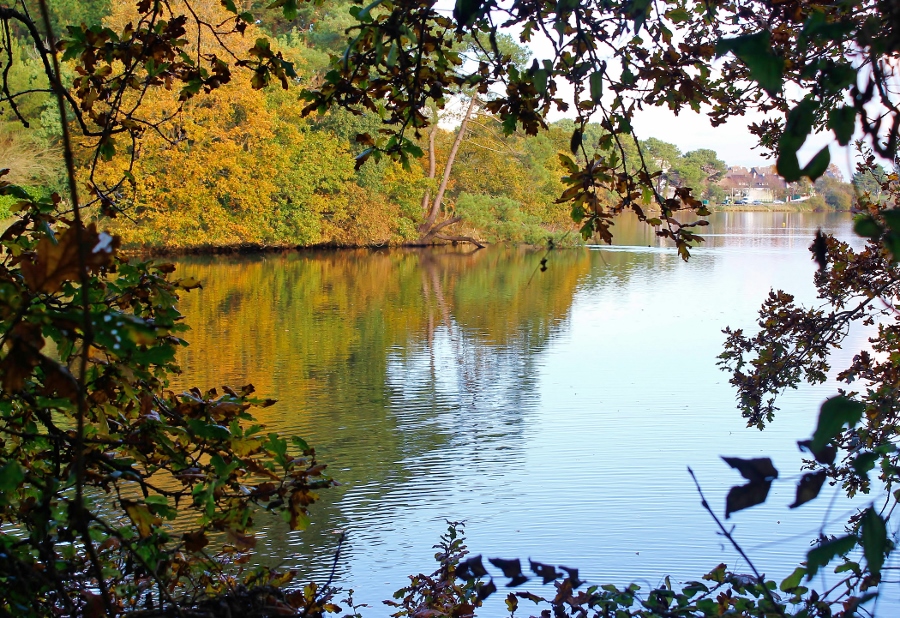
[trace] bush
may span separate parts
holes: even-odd
[[[241,572],[242,556],[255,545],[254,520],[262,510],[282,515],[295,530],[309,525],[307,507],[318,498],[314,490],[332,485],[305,441],[266,433],[250,411],[276,402],[252,397],[253,386],[175,394],[168,390],[168,377],[178,370],[174,360],[184,326],[176,306],[179,295],[200,285],[192,279],[170,280],[175,265],[125,261],[117,255],[117,239],[58,212],[67,207],[57,196],[43,201],[0,179],[0,194],[26,205],[3,236],[0,278],[0,426],[0,614],[24,616],[95,615],[132,610],[145,601],[175,609],[234,591],[235,586],[281,586],[288,580],[263,568]],[[183,534],[174,535],[168,522],[178,518]]]
[[[462,193],[456,203],[456,214],[462,217],[469,224],[481,231],[483,239],[489,242],[508,242],[532,244],[544,244],[553,234],[541,226],[539,217],[524,212],[520,203],[505,197],[495,197],[487,195],[475,195]]]

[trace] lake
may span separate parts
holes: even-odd
[[[617,245],[552,251],[518,248],[339,251],[180,259],[178,274],[202,279],[205,288],[187,295],[182,306],[191,327],[178,386],[255,385],[259,394],[280,402],[258,413],[269,429],[306,438],[342,486],[325,492],[312,511],[313,526],[301,534],[263,516],[258,561],[299,571],[303,579],[327,580],[341,529],[348,534],[337,564],[336,582],[370,605],[368,616],[389,615],[380,602],[406,583],[406,575],[434,570],[433,547],[449,520],[464,520],[470,551],[492,557],[517,557],[577,567],[591,583],[659,585],[667,574],[678,580],[698,578],[723,561],[737,573],[751,572],[702,508],[686,467],[690,464],[720,517],[729,486],[744,482],[718,456],[772,457],[781,474],[766,504],[733,515],[734,534],[761,571],[779,579],[792,571],[820,530],[837,534],[854,506],[827,485],[818,500],[790,512],[801,456],[795,442],[812,434],[820,403],[836,391],[833,383],[785,393],[777,420],[765,432],[747,428],[735,406],[735,393],[716,364],[726,326],[754,330],[757,309],[771,288],[783,288],[804,301],[814,301],[809,245],[818,227],[850,239],[851,219],[846,213],[723,212],[712,215],[705,242],[687,264],[633,219],[621,218],[614,229]],[[865,343],[865,334],[854,332],[833,365],[841,369]],[[480,616],[501,615],[501,593]],[[837,576],[826,572],[817,583],[824,587]]]

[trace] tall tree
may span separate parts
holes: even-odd
[[[454,164],[461,145],[466,138],[470,122],[479,109],[481,95],[475,89],[462,89],[460,95],[464,101],[462,117],[445,163],[440,182],[436,189],[433,201],[429,204],[431,188],[426,189],[423,199],[423,220],[418,228],[420,236],[417,242],[421,244],[430,244],[434,239],[469,242],[481,246],[479,242],[473,238],[459,235],[448,235],[444,229],[463,220],[458,216],[451,216],[442,221],[437,221],[442,209],[444,197],[450,181]],[[501,34],[494,39],[494,45],[516,66],[523,66],[530,56],[526,48],[516,44],[513,38],[507,34]],[[428,139],[429,156],[428,178],[433,180],[436,174],[435,159],[435,139],[440,121],[439,105],[435,104],[431,106],[432,125]],[[484,62],[484,52],[479,46],[477,40],[466,40],[460,47],[459,55],[470,56],[472,62]]]
[[[847,144],[858,127],[876,152],[893,159],[900,136],[900,111],[890,82],[900,49],[900,8],[883,0],[856,0],[835,4],[796,3],[774,6],[763,0],[735,4],[729,1],[669,0],[661,4],[623,0],[574,0],[552,4],[517,0],[504,4],[481,0],[458,0],[452,15],[443,13],[435,0],[408,2],[375,4],[359,10],[352,41],[322,86],[310,95],[309,111],[335,105],[382,106],[391,130],[379,136],[368,155],[383,151],[403,159],[419,153],[416,141],[430,121],[424,110],[433,102],[442,107],[456,87],[474,87],[481,95],[496,94],[486,108],[500,116],[509,132],[519,127],[531,134],[547,127],[550,113],[571,110],[576,116],[569,149],[586,160],[571,159],[568,189],[560,196],[571,204],[586,236],[596,231],[609,240],[610,219],[628,208],[655,226],[657,217],[646,217],[636,198],[647,187],[662,211],[660,235],[672,238],[686,259],[697,229],[674,218],[677,210],[703,216],[705,209],[684,186],[671,201],[655,191],[646,159],[638,149],[634,174],[619,175],[618,164],[629,165],[628,141],[635,142],[633,115],[644,106],[665,106],[677,112],[707,108],[714,125],[757,109],[768,118],[750,128],[777,158],[778,171],[788,182],[821,177],[831,160],[827,146],[802,165],[797,154],[812,132],[831,131],[839,144]],[[548,58],[522,71],[494,43],[502,28],[513,29],[523,46],[540,36],[549,48]],[[592,117],[600,118],[608,134],[601,139],[602,155],[588,158],[584,132]],[[467,65],[454,49],[461,35],[473,36],[485,54],[485,62]],[[611,206],[604,197],[609,190],[619,197]],[[716,57],[725,59],[714,71],[711,66]],[[573,96],[561,97],[563,83]]]

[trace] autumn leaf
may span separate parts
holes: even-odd
[[[43,236],[39,242],[32,260],[22,262],[21,269],[27,285],[33,290],[50,294],[57,292],[66,281],[76,280],[80,277],[81,259],[79,252],[83,255],[84,267],[92,271],[110,264],[118,243],[117,239],[104,232],[98,234],[95,225],[91,225],[81,231],[81,242],[80,246],[76,228],[69,228],[59,234],[55,242],[50,236]]]
[[[24,387],[26,379],[30,377],[35,367],[39,365],[43,358],[39,351],[43,348],[44,342],[39,325],[24,322],[20,322],[9,331],[8,338],[10,348],[7,354],[0,362],[0,382],[6,392],[15,392],[20,390]]]
[[[190,552],[196,552],[201,550],[209,544],[209,541],[202,530],[183,534],[182,538],[185,544],[185,549]]]
[[[257,544],[257,540],[254,536],[245,534],[230,528],[226,530],[226,535],[230,543],[237,549],[241,551],[246,551],[254,548]]]
[[[124,509],[136,527],[141,538],[145,538],[151,534],[152,527],[161,523],[161,519],[153,514],[146,505],[123,499],[121,502]]]

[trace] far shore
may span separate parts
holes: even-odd
[[[378,243],[365,245],[340,245],[333,243],[322,243],[308,246],[288,244],[278,245],[266,245],[250,244],[214,246],[208,245],[189,247],[147,246],[128,246],[120,248],[120,254],[129,257],[158,258],[175,258],[194,255],[250,254],[296,252],[311,251],[372,250],[395,249],[422,249],[422,246],[403,242],[395,243]],[[817,211],[809,207],[806,201],[779,204],[738,205],[714,204],[706,205],[711,212],[779,212],[808,213]],[[4,231],[15,221],[14,217],[0,219],[0,234]],[[458,244],[449,242],[432,245],[436,247],[447,247]],[[820,212],[837,212],[822,209]],[[492,244],[517,244],[501,242]]]
[[[721,212],[725,211],[742,212],[755,212],[759,211],[770,212],[825,212],[831,210],[818,210],[810,205],[806,200],[802,201],[788,202],[779,204],[773,203],[768,203],[753,205],[710,204],[708,207],[711,211]]]

